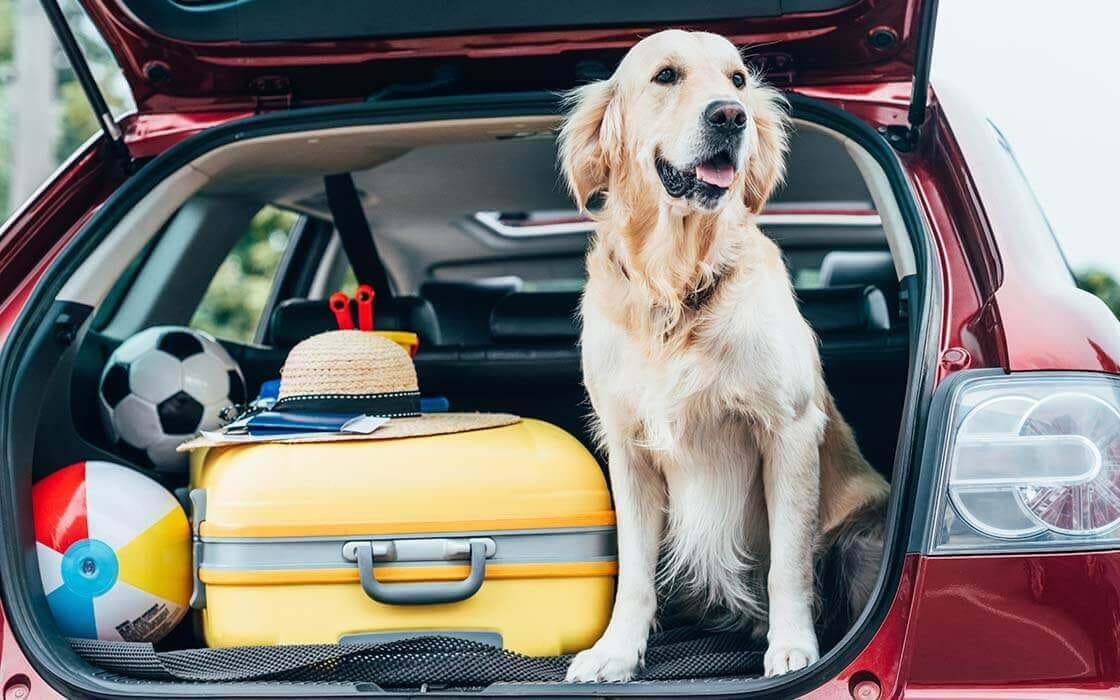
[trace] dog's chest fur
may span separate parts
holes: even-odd
[[[667,493],[665,574],[714,605],[757,617],[761,603],[751,574],[757,562],[766,558],[766,516],[761,479],[761,453],[774,426],[801,413],[815,398],[814,376],[819,362],[814,337],[798,311],[777,248],[759,233],[744,250],[740,265],[722,272],[716,289],[699,309],[684,309],[674,327],[666,334],[658,316],[662,312],[597,249],[589,260],[589,280],[583,306],[583,353],[585,378],[604,436],[626,435],[632,461],[662,476]],[[728,532],[728,537],[712,537],[711,532]]]

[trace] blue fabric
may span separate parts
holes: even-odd
[[[272,379],[264,382],[261,387],[259,392],[258,399],[263,399],[270,398],[274,399],[278,398],[279,394],[281,379]]]
[[[345,423],[355,418],[359,414],[347,414],[304,412],[285,412],[265,411],[249,418],[246,424],[247,432],[251,435],[274,433],[339,432]]]

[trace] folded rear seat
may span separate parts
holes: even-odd
[[[510,293],[496,302],[490,317],[491,344],[478,346],[422,348],[416,359],[422,390],[448,396],[455,410],[507,410],[553,422],[578,436],[585,444],[592,445],[586,418],[590,410],[582,384],[577,311],[580,294],[569,292]],[[821,337],[821,354],[827,377],[845,415],[850,414],[868,459],[890,473],[908,359],[905,334],[891,333],[884,294],[873,286],[851,285],[833,288],[797,290],[802,312]]]
[[[580,294],[571,292],[510,293],[496,302],[490,317],[490,333],[495,343],[573,341],[579,337],[578,307]],[[890,330],[890,324],[885,296],[879,289],[873,286],[855,284],[825,288],[796,290],[802,314],[819,335],[855,334],[864,337],[873,337]]]

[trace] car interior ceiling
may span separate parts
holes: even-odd
[[[498,411],[538,418],[560,426],[592,448],[587,425],[588,404],[581,379],[577,316],[586,232],[511,237],[485,225],[476,212],[564,212],[573,209],[555,169],[556,141],[548,131],[526,137],[429,144],[393,152],[384,149],[373,165],[350,173],[392,287],[392,297],[375,300],[377,328],[414,331],[421,340],[415,360],[422,395],[445,397],[454,411]],[[187,325],[207,286],[250,219],[265,203],[298,213],[307,223],[293,235],[254,343],[220,339],[241,366],[251,396],[278,373],[290,348],[307,337],[337,327],[324,298],[343,285],[349,262],[334,227],[323,177],[334,172],[298,173],[272,168],[210,180],[168,218],[106,297],[76,353],[71,381],[48,386],[60,399],[45,403],[64,413],[85,441],[111,452],[98,420],[97,386],[107,358],[132,332],[157,324]],[[890,479],[905,397],[910,348],[905,299],[900,299],[897,268],[863,176],[839,140],[810,128],[794,134],[786,183],[773,200],[762,229],[780,244],[791,268],[802,312],[818,334],[827,383],[870,463]],[[69,458],[65,443],[43,429],[36,437],[35,478]],[[191,646],[186,632],[166,643]],[[850,211],[860,217],[829,216]]]

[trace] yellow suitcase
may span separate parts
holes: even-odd
[[[398,638],[400,634],[437,633],[480,639],[532,656],[570,653],[593,644],[605,626],[611,609],[617,566],[613,511],[606,482],[596,461],[575,438],[548,423],[527,419],[502,427],[414,438],[323,443],[240,445],[194,450],[191,465],[195,569],[194,607],[200,609],[206,642],[212,646],[324,643]]]

